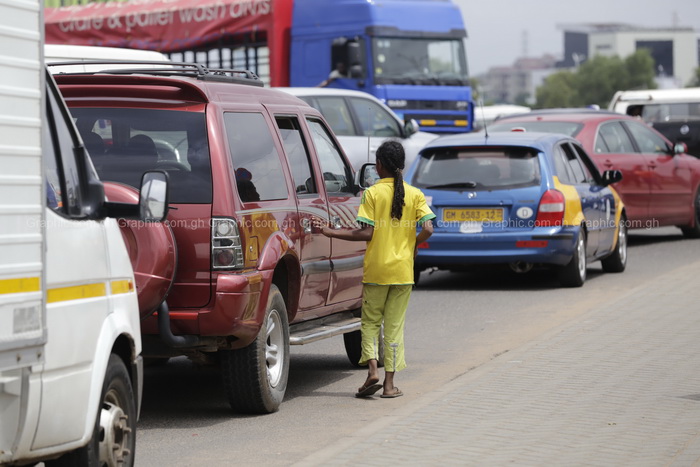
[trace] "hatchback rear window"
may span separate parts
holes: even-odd
[[[515,129],[520,129],[529,132],[556,133],[564,134],[569,136],[574,137],[579,133],[583,126],[582,124],[574,122],[535,121],[533,122],[511,122],[506,121],[494,123],[488,126],[488,132],[509,132]]]
[[[438,148],[422,153],[413,182],[416,187],[434,189],[495,190],[535,186],[540,184],[540,172],[539,161],[534,150],[529,148],[504,148],[491,147],[487,148]]]
[[[204,113],[179,111],[130,108],[72,108],[71,112],[95,167],[101,180],[123,183],[138,188],[143,173],[148,170],[164,170],[170,175],[169,192],[170,202],[176,204],[200,204],[212,202],[212,181]]]

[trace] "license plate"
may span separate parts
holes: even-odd
[[[493,208],[489,209],[443,209],[443,221],[450,222],[499,222],[503,220],[503,209],[499,208]]]

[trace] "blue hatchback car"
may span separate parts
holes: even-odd
[[[437,217],[434,221],[434,235],[419,247],[415,263],[417,280],[422,269],[433,268],[455,270],[471,264],[498,263],[508,264],[517,272],[527,272],[535,265],[547,265],[556,268],[561,286],[578,287],[585,283],[587,263],[600,260],[606,272],[623,272],[627,258],[627,233],[624,207],[616,191],[610,185],[622,179],[620,171],[607,171],[601,174],[578,142],[567,135],[517,132],[503,132],[488,135],[484,133],[463,134],[443,137],[428,143],[405,174],[406,181],[422,190]]]

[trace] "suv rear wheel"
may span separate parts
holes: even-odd
[[[277,286],[273,284],[270,289],[265,318],[259,333],[254,342],[242,349],[232,350],[220,350],[220,365],[225,392],[231,406],[236,412],[245,413],[263,414],[275,412],[282,402],[286,389],[290,362],[288,318],[285,303]]]

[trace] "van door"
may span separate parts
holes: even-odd
[[[329,205],[331,226],[337,229],[350,230],[357,228],[355,221],[359,207],[360,198],[354,185],[353,172],[334,139],[330,131],[321,120],[313,117],[307,117],[307,122],[316,151],[323,178],[323,185],[320,189],[325,192]],[[331,242],[331,261],[332,265],[331,278],[327,304],[334,304],[349,300],[355,300],[361,297],[361,281],[363,270],[363,261],[366,243],[342,240],[333,238]]]

